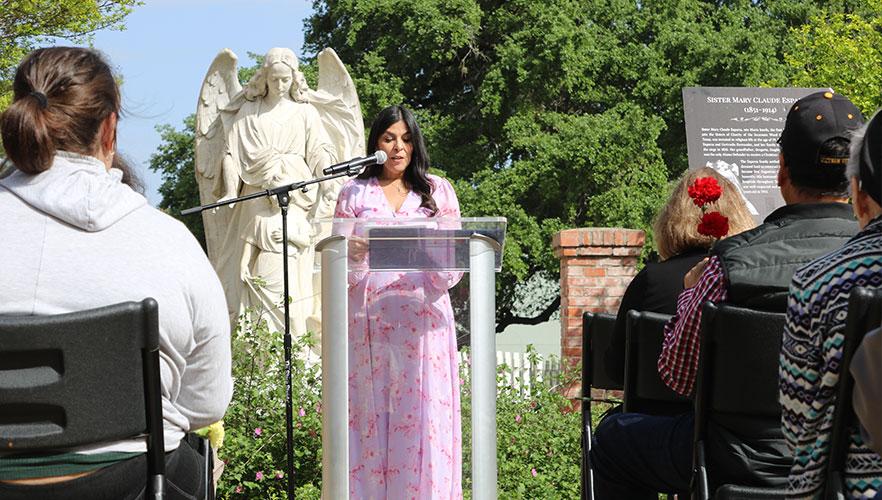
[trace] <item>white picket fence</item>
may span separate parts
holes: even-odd
[[[560,363],[556,360],[546,359],[540,359],[537,364],[531,364],[526,353],[496,351],[497,374],[501,376],[498,383],[500,387],[513,387],[523,394],[531,385],[533,381],[549,381],[553,385],[558,383],[561,371]],[[460,363],[463,365],[469,361],[467,352],[460,351]]]

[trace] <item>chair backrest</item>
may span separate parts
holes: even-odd
[[[589,500],[593,498],[593,483],[588,456],[590,449],[592,429],[591,401],[598,401],[591,397],[591,388],[614,390],[622,390],[622,385],[610,379],[607,374],[604,365],[604,355],[611,341],[616,319],[615,315],[603,313],[584,312],[582,320],[582,393],[583,401],[581,406],[582,418],[582,453],[581,476],[581,500]],[[600,401],[611,401],[608,399],[600,399]]]
[[[792,459],[787,452],[780,426],[781,408],[778,397],[778,369],[786,314],[747,309],[724,303],[720,304],[705,302],[702,306],[701,334],[698,370],[695,385],[695,454],[694,461],[699,476],[695,482],[702,499],[708,490],[707,474],[718,477],[715,483],[723,484],[735,480],[740,487],[772,486],[779,487],[785,483]],[[749,453],[740,459],[734,457],[734,452],[727,446],[724,452],[725,456],[714,455],[717,460],[743,462],[737,468],[730,466],[725,470],[705,471],[705,453],[714,454],[713,449],[705,452],[704,443],[708,442],[708,428],[712,424],[718,436],[724,436],[731,447],[763,447],[764,453],[755,457]],[[769,489],[768,495],[755,498],[777,498],[784,495],[781,491]],[[761,461],[760,472],[756,469]]]
[[[610,344],[617,316],[611,314],[603,313],[584,312],[582,326],[582,385],[583,397],[590,397],[590,388],[613,390],[620,390],[624,387],[619,383],[610,379],[604,367],[604,355]]]
[[[843,475],[850,439],[850,434],[856,430],[857,423],[852,404],[854,380],[848,368],[865,334],[870,330],[879,326],[882,321],[882,290],[857,287],[850,292],[841,358],[839,378],[830,445],[830,453],[827,469],[827,485],[828,495],[844,492]]]
[[[707,302],[702,307],[701,336],[698,373],[696,380],[696,426],[700,425],[699,418],[716,419],[728,417],[780,419],[781,409],[778,397],[778,371],[785,318],[785,314],[747,309],[724,303],[718,304]]]
[[[661,379],[658,373],[658,361],[664,338],[664,327],[671,316],[652,312],[632,310],[628,312],[626,327],[626,342],[624,394],[624,411],[642,413],[653,415],[675,415],[692,411],[692,400],[670,389]]]
[[[164,454],[159,359],[158,305],[153,298],[139,302],[126,302],[90,310],[47,316],[0,316],[0,444],[4,451],[20,452],[45,451],[130,438],[134,436],[148,436],[148,467],[152,476],[164,474]]]

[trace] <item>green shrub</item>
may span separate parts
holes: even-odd
[[[501,500],[550,500],[579,498],[580,487],[581,439],[580,428],[581,416],[559,389],[573,382],[573,376],[565,372],[559,381],[536,381],[515,377],[513,385],[503,385],[511,371],[507,365],[499,365],[498,369],[497,416],[497,437],[498,495]],[[465,499],[471,499],[471,410],[469,366],[461,366],[463,422],[463,486]],[[532,347],[527,346],[528,358],[532,364],[538,365],[541,360]],[[579,373],[578,368],[568,373]]]
[[[234,500],[286,498],[286,473],[285,396],[282,334],[268,332],[265,323],[256,315],[242,318],[233,338],[233,374],[235,382],[233,401],[225,417],[226,439],[218,455],[226,464],[218,486],[217,498]],[[500,386],[497,399],[499,499],[553,500],[579,498],[581,453],[579,412],[572,411],[571,402],[549,381],[519,381],[524,388]],[[320,368],[292,359],[292,398],[294,410],[294,476],[296,497],[300,499],[319,500],[321,484],[321,390]],[[463,439],[463,482],[464,498],[471,499],[471,410],[469,365],[463,364],[461,372]],[[293,352],[313,340],[308,336],[293,346]],[[567,384],[573,380],[565,375],[560,383]],[[508,368],[500,366],[500,381]],[[532,360],[538,363],[538,356],[530,349]]]
[[[234,396],[225,416],[225,442],[218,455],[226,464],[218,485],[217,498],[222,499],[286,499],[287,483],[285,478],[287,466],[285,415],[285,376],[283,362],[284,356],[282,334],[267,331],[266,323],[259,314],[250,313],[240,317],[240,324],[233,336],[233,362]],[[318,366],[308,366],[301,360],[292,358],[293,449],[293,477],[298,499],[321,498],[315,485],[320,485],[321,473],[321,382]],[[292,352],[299,352],[303,346],[315,342],[310,334],[292,346]]]

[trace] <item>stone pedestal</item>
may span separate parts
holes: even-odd
[[[561,262],[561,358],[566,366],[574,367],[582,360],[582,315],[585,311],[615,314],[628,284],[636,273],[636,264],[645,242],[645,231],[619,228],[581,228],[562,231],[553,236],[553,247],[555,254]],[[567,390],[568,397],[577,397],[581,392],[581,387],[577,385]]]

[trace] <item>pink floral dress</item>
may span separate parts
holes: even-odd
[[[362,500],[406,499],[423,500],[462,499],[461,478],[462,470],[459,382],[455,332],[452,308],[447,290],[458,282],[463,273],[447,272],[351,272],[349,280],[349,362],[350,498]],[[351,179],[342,187],[335,213],[336,218],[394,218],[429,217],[428,210],[420,207],[421,197],[411,191],[397,212],[390,207],[376,179]],[[430,174],[439,217],[460,217],[458,202],[450,182]]]

